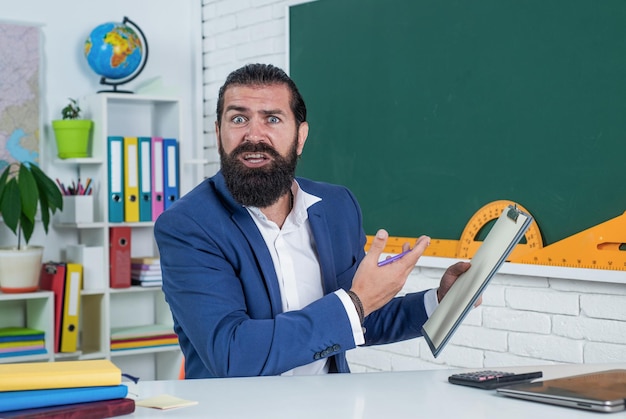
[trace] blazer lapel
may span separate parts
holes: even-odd
[[[314,238],[321,268],[322,280],[324,295],[333,292],[339,288],[336,279],[336,273],[334,269],[334,257],[332,249],[332,243],[331,236],[325,216],[320,210],[321,205],[315,204],[308,209],[309,221]]]
[[[226,186],[220,171],[214,178],[217,191],[220,193],[225,204],[231,213],[231,218],[246,238],[256,259],[269,296],[273,315],[279,314],[283,312],[282,303],[278,281],[272,259],[265,242],[252,218],[246,209],[234,200]]]

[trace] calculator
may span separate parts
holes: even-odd
[[[530,381],[534,379],[542,377],[542,372],[538,371],[527,373],[517,373],[489,370],[453,374],[449,376],[448,381],[453,384],[475,387],[488,390],[506,386],[518,383]]]

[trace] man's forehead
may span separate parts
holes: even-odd
[[[288,87],[284,84],[262,84],[246,85],[236,84],[228,87],[224,93],[224,103],[227,107],[229,103],[236,102],[244,102],[257,101],[265,103],[281,104],[283,106],[289,107],[290,104],[291,94]]]

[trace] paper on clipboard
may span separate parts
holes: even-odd
[[[530,215],[513,206],[508,206],[504,210],[471,260],[471,268],[460,276],[447,293],[438,306],[423,326],[422,332],[434,356],[437,357],[482,293],[491,279],[523,236],[533,220]]]

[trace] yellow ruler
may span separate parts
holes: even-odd
[[[431,238],[431,243],[424,253],[425,256],[432,256],[470,259],[475,253],[482,242],[477,239],[478,235],[491,221],[495,221],[501,214],[504,209],[510,205],[516,205],[513,201],[499,200],[490,203],[484,206],[473,215],[467,224],[461,236],[460,240]],[[525,235],[525,243],[519,244],[510,255],[513,256],[542,246],[541,234],[534,220]],[[416,238],[408,237],[401,237],[393,236],[388,239],[387,244],[384,251],[388,253],[398,253],[402,252],[402,244],[409,243],[411,247],[415,244]],[[367,236],[366,250],[368,249],[373,239],[373,236]],[[528,211],[518,204],[517,207],[526,212]]]
[[[614,270],[626,270],[626,212],[621,215],[542,248],[529,252],[524,253],[511,260],[513,262],[531,264],[583,268]]]
[[[425,256],[452,257],[456,257],[456,254],[459,241],[458,240],[438,239],[431,238],[431,243],[424,253]],[[388,239],[384,252],[389,253],[400,253],[403,251],[402,247],[404,243],[408,243],[412,248],[418,238],[411,237],[406,237],[390,236]],[[365,248],[367,252],[371,244],[374,236],[367,236],[367,240]]]
[[[626,213],[549,245],[543,246],[542,236],[536,221],[532,222],[523,239],[515,248],[507,260],[516,263],[613,270],[626,270]],[[431,244],[424,254],[426,256],[434,256],[467,259],[471,258],[482,243],[478,238],[486,227],[499,216],[508,205],[515,205],[523,211],[529,213],[523,206],[507,200],[498,200],[487,204],[481,208],[471,217],[463,231],[459,240],[431,239]],[[408,237],[390,237],[384,251],[388,253],[401,253],[404,242],[413,247],[416,238]],[[368,249],[374,236],[367,236],[366,250]]]

